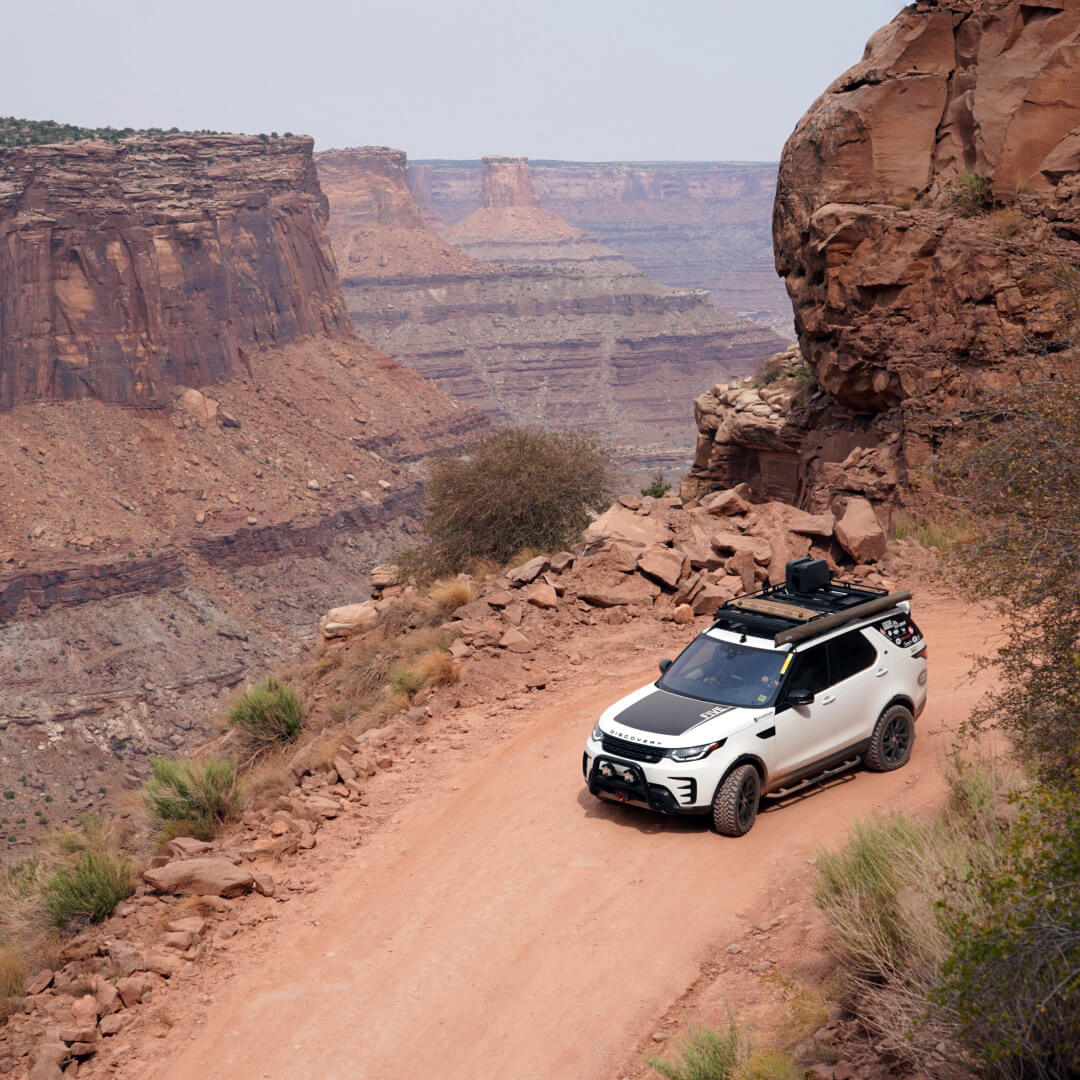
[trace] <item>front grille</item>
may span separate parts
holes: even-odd
[[[657,763],[661,761],[664,755],[664,749],[646,746],[606,734],[604,734],[602,741],[603,750],[607,753],[647,763]]]

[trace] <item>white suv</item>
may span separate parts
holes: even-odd
[[[875,771],[895,770],[908,762],[915,737],[914,722],[926,704],[927,652],[923,637],[910,617],[909,591],[896,593],[832,579],[826,563],[806,557],[787,564],[786,582],[729,601],[717,611],[713,625],[690,642],[677,659],[660,661],[661,677],[606,709],[587,741],[583,761],[585,779],[593,795],[669,814],[709,814],[718,833],[740,837],[752,827],[762,795],[781,796],[863,764]]]

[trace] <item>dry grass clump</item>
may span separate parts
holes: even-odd
[[[941,520],[915,517],[902,509],[898,509],[893,512],[889,530],[889,538],[897,540],[913,539],[926,549],[936,549],[946,553],[951,551],[967,536],[967,524],[959,519]]]
[[[746,1039],[741,1036],[734,1021],[730,1022],[727,1033],[721,1034],[709,1028],[692,1029],[684,1040],[675,1048],[673,1056],[667,1059],[653,1056],[646,1059],[648,1065],[658,1074],[668,1080],[800,1080],[801,1072],[785,1054],[774,1050],[754,1050]]]
[[[458,577],[447,579],[440,579],[430,588],[428,595],[435,603],[440,611],[444,613],[449,613],[471,602],[476,598],[477,592],[476,587],[472,581],[464,577]]]
[[[26,978],[30,974],[26,959],[19,950],[11,944],[0,945],[0,1021],[17,1010],[23,994],[23,989]]]
[[[946,882],[959,881],[995,865],[1002,857],[1002,826],[993,807],[1008,778],[987,763],[976,766],[955,766],[950,776],[952,793],[945,809],[930,819],[872,818],[855,825],[844,848],[818,856],[815,897],[830,926],[830,944],[841,964],[843,989],[860,1018],[885,1048],[909,1067],[943,1077],[964,1075],[953,1020],[936,1002],[941,970],[955,945],[938,903]]]
[[[1029,219],[1022,209],[1014,206],[1000,209],[993,212],[989,218],[990,223],[997,235],[1003,238],[1010,238],[1022,231]]]

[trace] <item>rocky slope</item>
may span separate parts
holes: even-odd
[[[937,450],[982,391],[1075,367],[1076,279],[1080,231],[1080,89],[1071,75],[1073,53],[1080,42],[1080,6],[1064,0],[992,3],[980,0],[911,5],[871,38],[862,61],[834,82],[806,113],[788,142],[781,161],[774,220],[776,259],[793,304],[800,344],[820,390],[788,414],[778,436],[796,462],[786,494],[822,502],[831,484],[882,499]],[[724,456],[752,470],[756,450],[743,442],[717,447],[711,420],[703,426],[696,478],[723,485],[730,480]],[[717,414],[707,401],[699,412]]]
[[[530,168],[540,205],[599,240],[652,278],[673,286],[710,290],[716,306],[774,329],[781,337],[792,338],[791,308],[774,268],[770,224],[776,177],[776,164],[721,162],[586,162],[533,161]],[[473,212],[480,198],[481,162],[412,162],[409,179],[422,210],[436,229],[455,224]]]
[[[689,461],[687,400],[718,372],[743,372],[779,342],[772,332],[714,309],[704,293],[662,286],[634,270],[604,246],[538,206],[523,160],[489,159],[486,205],[454,231],[468,251],[452,247],[426,227],[409,189],[404,155],[381,147],[318,154],[318,166],[331,206],[330,230],[352,319],[360,334],[495,420],[590,428],[618,447],[622,458],[644,469]]]
[[[20,180],[18,200],[7,186],[5,269],[22,286],[3,291],[0,381],[9,407],[0,426],[0,629],[0,786],[15,793],[5,806],[16,847],[35,827],[31,811],[56,821],[114,795],[118,770],[137,768],[143,754],[182,747],[206,734],[222,694],[280,662],[309,638],[311,618],[329,599],[363,586],[367,569],[416,527],[422,459],[477,435],[483,419],[352,334],[324,226],[325,203],[311,164],[310,139],[266,144],[256,138],[198,137],[108,146],[84,143],[1,152]]]

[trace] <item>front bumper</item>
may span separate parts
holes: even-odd
[[[642,764],[602,753],[591,758],[587,750],[583,756],[583,773],[591,795],[669,815],[702,814],[709,812],[709,804],[697,805],[699,794],[699,782],[696,776],[665,776],[662,784],[649,779]]]

